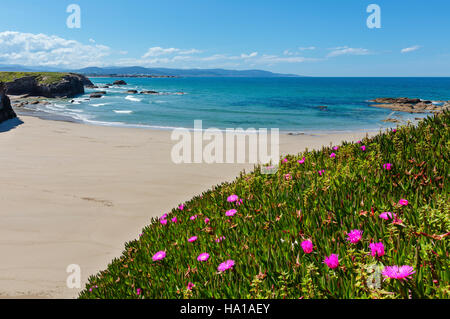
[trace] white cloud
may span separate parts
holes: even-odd
[[[341,46],[343,47],[338,47],[331,49],[332,51],[326,56],[329,57],[333,57],[343,55],[366,55],[370,54],[370,51],[368,49],[360,48],[353,48],[346,46]]]
[[[417,50],[422,46],[416,45],[415,45],[411,47],[403,48],[401,51],[401,53],[407,53],[412,52]]]
[[[94,65],[102,65],[103,58],[111,54],[111,49],[106,46],[98,44],[93,44],[87,45],[74,40],[69,40],[56,36],[52,36],[41,34],[24,33],[11,31],[0,32],[0,63],[7,64],[20,64],[28,66],[37,66],[35,65],[61,67],[70,67],[79,68]]]
[[[310,47],[299,47],[298,50],[303,51],[311,50],[315,50],[317,48],[313,46],[308,46]]]
[[[156,57],[164,55],[178,54],[185,55],[201,53],[201,51],[196,49],[191,49],[185,50],[177,48],[169,48],[155,47],[151,47],[153,48],[149,48],[147,52],[141,57],[143,58]]]

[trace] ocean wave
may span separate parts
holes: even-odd
[[[90,106],[97,107],[104,106],[112,103],[99,103],[97,104],[89,104]]]
[[[131,101],[137,102],[141,102],[143,100],[141,99],[136,98],[131,95],[129,95],[124,99]]]
[[[116,113],[121,114],[130,114],[134,112],[131,110],[112,110]]]

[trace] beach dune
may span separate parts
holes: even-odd
[[[222,182],[231,181],[244,169],[252,170],[253,164],[173,164],[170,155],[174,142],[170,138],[171,131],[164,131],[94,126],[67,122],[43,120],[33,117],[21,116],[22,124],[0,133],[0,256],[0,297],[51,298],[75,298],[81,289],[69,289],[66,285],[67,265],[76,264],[81,267],[82,288],[89,276],[105,268],[112,259],[121,255],[125,242],[137,238],[143,227],[149,223],[152,217],[159,216],[194,196]],[[307,148],[320,148],[324,145],[337,144],[344,140],[353,141],[363,138],[366,132],[308,135],[280,135],[280,153],[298,153]]]

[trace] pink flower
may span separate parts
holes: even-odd
[[[235,264],[235,261],[233,260],[228,260],[222,263],[218,266],[218,271],[223,272],[227,270],[232,268]]]
[[[309,240],[305,240],[301,242],[301,246],[304,252],[308,254],[312,252],[313,250],[313,243]]]
[[[325,172],[325,170],[322,170],[318,171],[318,173],[321,177]]]
[[[288,161],[287,157],[286,159],[285,157],[282,161],[282,163],[287,163]]]
[[[178,219],[177,221],[177,217],[175,217],[170,220],[174,223],[177,223]]]
[[[377,257],[381,257],[385,254],[384,247],[384,246],[382,242],[378,242],[380,243],[371,243],[370,242],[369,247],[371,250],[371,255],[374,257],[379,256]]]
[[[382,275],[388,278],[397,279],[402,280],[406,278],[411,278],[411,276],[415,273],[414,268],[408,265],[400,266],[393,265],[395,266],[386,266],[383,271]]]
[[[334,254],[331,254],[331,255],[325,258],[324,262],[329,268],[333,269],[338,267],[339,265],[338,255]]]
[[[380,218],[387,220],[391,219],[396,218],[396,214],[394,213],[388,212],[384,212],[380,214],[379,217]]]
[[[195,220],[198,216],[199,215],[194,215],[190,217],[190,220]]]
[[[392,168],[392,164],[390,163],[385,163],[384,165],[383,163],[383,168],[386,170],[391,170]]]
[[[163,214],[160,218],[161,219],[166,219],[168,216],[168,214],[167,213]]]
[[[408,204],[408,200],[404,199],[400,199],[398,203],[399,205],[403,206],[407,206]]]
[[[365,147],[364,145],[360,147],[362,151],[365,151],[366,149],[366,145]]]
[[[230,217],[234,216],[237,212],[237,211],[236,209],[233,209],[226,211],[226,216]]]
[[[210,220],[209,218],[205,218],[204,220],[205,224],[207,224],[211,221]]]
[[[207,261],[209,259],[210,255],[207,253],[201,253],[197,258],[198,261]]]
[[[291,174],[285,174],[284,176],[285,180],[291,180],[292,178]]]
[[[239,200],[239,197],[237,195],[233,194],[234,195],[230,195],[227,199],[228,202],[235,202]]]
[[[361,141],[360,140],[355,143],[360,144],[361,144]]]
[[[136,293],[138,295],[140,295],[142,291],[140,288],[137,288]]]
[[[332,148],[334,149],[332,150],[337,151],[339,148],[339,146],[336,146]]]
[[[304,164],[305,162],[305,157],[304,157],[300,160],[298,160],[299,165],[300,164]]]
[[[191,282],[189,282],[187,286],[187,290],[191,290],[196,286]]]
[[[394,132],[398,131],[396,129],[392,129],[392,132],[396,133]]]
[[[330,158],[335,158],[336,156],[336,154],[335,153],[331,153],[330,156]]]
[[[185,207],[184,204],[182,204],[177,208],[180,210],[184,210]]]
[[[219,243],[225,239],[227,237],[224,236],[222,236],[218,238],[215,240],[217,243]]]
[[[194,242],[199,238],[196,236],[194,236],[190,238],[189,237],[188,242]]]
[[[167,220],[165,219],[160,219],[160,223],[163,225],[167,225]]]
[[[158,252],[152,257],[153,261],[158,261],[164,259],[166,256],[166,252],[164,251],[160,251]]]
[[[243,199],[239,199],[236,203],[239,207],[242,203],[243,205]]]
[[[354,244],[359,242],[361,240],[363,231],[359,230],[355,229],[356,230],[349,231],[351,232],[346,235],[348,236],[347,240]]]

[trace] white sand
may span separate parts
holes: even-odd
[[[170,153],[174,142],[170,138],[171,132],[138,129],[103,127],[64,122],[49,121],[23,116],[24,124],[6,132],[0,132],[0,293],[2,297],[49,298],[74,298],[80,290],[66,288],[66,267],[70,264],[79,264],[82,270],[82,284],[86,283],[87,277],[105,268],[112,259],[121,255],[125,242],[137,238],[143,227],[149,223],[151,217],[161,215],[181,203],[221,182],[233,180],[243,168],[250,170],[254,165],[222,164],[172,164]],[[298,153],[306,147],[310,149],[340,142],[361,139],[366,133],[316,135],[302,135],[298,136],[280,135],[280,149],[282,153]]]

